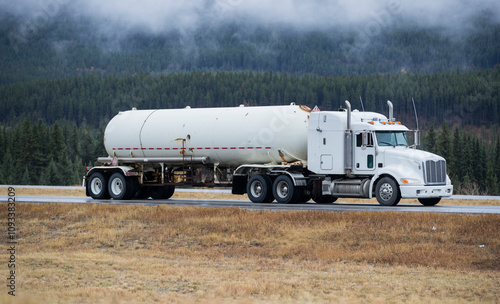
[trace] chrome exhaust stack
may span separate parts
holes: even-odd
[[[387,120],[391,121],[395,121],[395,118],[393,116],[393,106],[392,102],[388,100],[387,103],[389,107],[389,119]]]
[[[350,177],[353,175],[351,174],[353,167],[353,134],[351,128],[351,106],[350,102],[346,100],[345,102],[347,109],[347,123],[344,140],[344,165],[345,171],[348,177]]]

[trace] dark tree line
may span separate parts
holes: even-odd
[[[385,75],[318,76],[310,75],[301,76],[273,73],[197,72],[170,74],[155,76],[148,74],[103,77],[92,75],[67,79],[44,80],[0,86],[0,112],[5,114],[0,123],[8,125],[17,120],[27,118],[34,122],[40,118],[50,124],[61,119],[97,127],[105,123],[119,111],[135,107],[139,109],[158,108],[181,108],[187,106],[200,107],[235,106],[240,104],[259,105],[279,105],[294,102],[311,106],[318,105],[325,110],[333,110],[344,104],[344,100],[350,100],[354,107],[361,109],[360,96],[363,100],[365,110],[387,113],[386,100],[391,99],[395,106],[395,113],[399,119],[414,122],[412,97],[415,101],[424,126],[439,125],[445,119],[452,124],[494,127],[500,120],[500,66],[492,70],[480,70],[463,73],[458,72],[420,75],[415,74]]]
[[[85,172],[85,166],[92,165],[97,157],[106,155],[102,142],[103,128],[96,129],[85,126],[77,127],[75,123],[64,121],[57,121],[52,125],[47,125],[41,119],[32,124],[28,118],[11,128],[4,128],[0,133],[0,146],[4,153],[0,163],[0,184],[47,185],[74,185],[80,183]],[[443,156],[447,161],[447,169],[455,188],[455,193],[500,195],[500,136],[497,137],[496,142],[489,144],[479,139],[479,137],[458,127],[450,129],[446,122],[437,131],[432,125],[424,136],[423,149]]]
[[[53,125],[48,125],[41,120],[31,122],[28,118],[11,128],[3,128],[0,132],[0,145],[2,152],[2,157],[0,161],[0,184],[47,185],[72,185],[79,184],[82,180],[85,170],[84,166],[93,164],[96,158],[106,154],[102,143],[102,129],[97,129],[84,126],[77,128],[76,124],[65,121],[56,121]]]
[[[67,79],[37,81],[0,86],[0,112],[5,113],[0,119],[0,148],[2,152],[0,170],[0,183],[43,184],[62,185],[80,183],[84,166],[93,164],[97,156],[105,156],[102,141],[103,130],[110,118],[120,110],[154,108],[205,107],[248,105],[279,105],[294,102],[311,106],[318,105],[324,110],[336,110],[347,99],[360,110],[359,96],[363,98],[365,110],[387,113],[386,99],[391,99],[395,106],[395,116],[409,127],[415,127],[411,97],[415,98],[421,129],[428,131],[424,143],[424,148],[447,158],[449,171],[458,192],[474,192],[496,194],[499,190],[498,180],[500,176],[499,141],[497,137],[499,116],[500,68],[491,70],[421,75],[410,74],[361,76],[357,75],[332,77],[287,75],[275,73],[193,72],[153,76],[148,74],[102,77],[92,75]],[[441,126],[438,131],[433,126]]]
[[[447,160],[447,170],[455,189],[455,193],[470,194],[481,194],[500,195],[500,136],[496,137],[496,142],[489,144],[481,139],[474,132],[468,131],[460,127],[450,128],[445,121],[437,131],[432,125],[425,136],[424,149],[442,156]]]

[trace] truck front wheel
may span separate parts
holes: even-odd
[[[421,204],[425,206],[433,206],[439,203],[441,199],[442,198],[420,198],[418,199]]]
[[[90,195],[93,199],[105,199],[109,198],[108,187],[107,189],[108,180],[107,176],[103,175],[102,173],[96,172],[91,175],[91,176],[88,182],[87,187],[88,191]]]
[[[387,206],[394,206],[398,204],[401,198],[399,187],[395,181],[391,178],[388,177],[384,177],[378,181],[376,185],[376,189],[375,189],[377,201],[378,201],[380,205]]]
[[[253,203],[271,203],[274,199],[272,191],[272,182],[270,177],[266,175],[257,174],[250,177],[248,182],[246,191],[249,198]]]

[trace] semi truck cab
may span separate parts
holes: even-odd
[[[379,113],[351,111],[349,102],[346,100],[346,109],[334,112],[313,112],[310,116],[308,151],[308,169],[315,173],[325,175],[322,185],[322,195],[330,195],[334,197],[377,197],[378,202],[383,205],[396,205],[401,198],[416,198],[424,205],[436,205],[442,197],[452,196],[453,187],[449,178],[446,173],[446,162],[444,158],[434,154],[416,149],[418,142],[418,131],[412,131],[392,117],[392,103],[388,101],[390,111],[389,118]],[[414,138],[414,144],[410,145],[408,141],[409,136]]]

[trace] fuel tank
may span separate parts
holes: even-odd
[[[260,164],[290,162],[301,160],[305,162],[307,157],[307,136],[309,116],[311,110],[308,106],[292,105],[282,106],[199,108],[168,109],[148,110],[133,110],[121,112],[114,117],[107,125],[104,136],[104,145],[109,156],[150,158],[159,157],[177,157],[181,156],[208,157],[210,163],[226,166],[237,166],[243,164]]]

